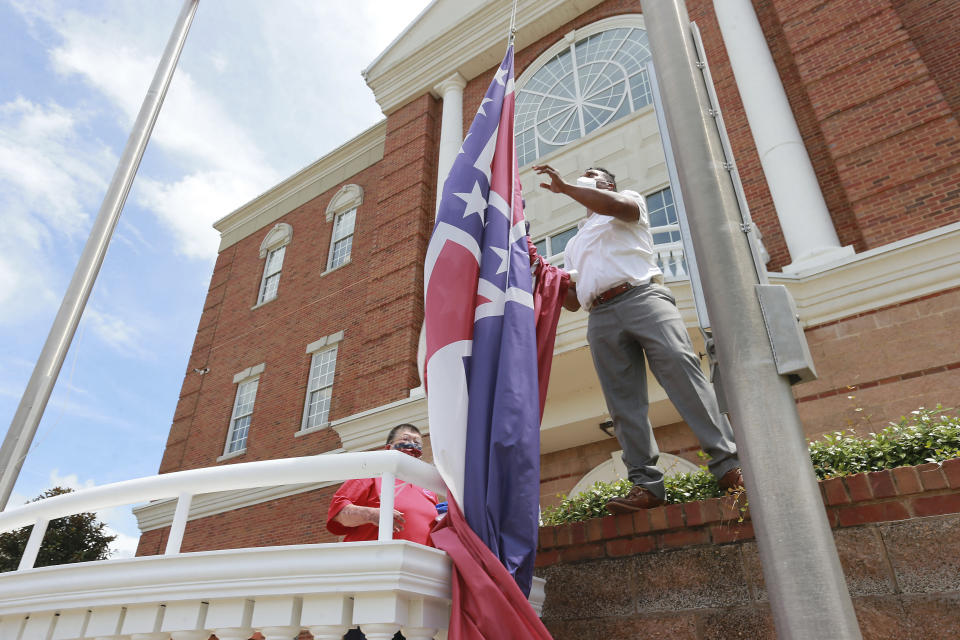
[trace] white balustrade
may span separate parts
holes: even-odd
[[[178,504],[165,554],[34,568],[35,557],[23,562],[19,571],[0,574],[0,640],[206,640],[214,632],[220,640],[246,640],[257,630],[268,640],[290,640],[305,628],[319,640],[339,640],[349,628],[360,626],[370,640],[391,639],[398,629],[410,640],[445,638],[450,606],[450,559],[443,551],[402,540],[392,540],[392,518],[383,526],[377,542],[311,544],[180,553],[180,549],[194,491],[210,492],[381,476],[383,487],[393,488],[394,477],[442,493],[446,491],[435,468],[400,452],[382,451],[273,460],[178,472],[96,487],[35,502],[0,513],[0,532],[35,523],[37,541],[50,520],[64,516],[164,498],[177,498]],[[542,581],[535,579],[531,603],[538,612],[544,600]],[[380,496],[385,512],[392,514],[392,490]]]

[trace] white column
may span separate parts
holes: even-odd
[[[792,260],[783,270],[789,273],[805,271],[839,261],[854,254],[852,246],[841,247],[811,162],[803,142],[776,67],[750,0],[714,0],[714,8],[738,88],[779,220]]]
[[[456,72],[434,87],[434,91],[441,96],[443,102],[441,128],[438,159],[437,206],[441,200],[443,184],[456,157],[462,144],[463,118],[463,90],[466,86],[466,82],[462,75]]]

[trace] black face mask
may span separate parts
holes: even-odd
[[[422,455],[422,445],[414,442],[395,442],[391,448],[408,454],[416,458],[420,458]]]

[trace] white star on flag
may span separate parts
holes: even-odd
[[[471,193],[455,193],[456,196],[463,200],[466,204],[465,210],[463,216],[464,219],[473,214],[480,215],[481,223],[485,223],[485,211],[487,207],[487,201],[480,187],[479,182],[475,182]]]

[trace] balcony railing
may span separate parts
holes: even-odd
[[[221,640],[247,640],[256,630],[269,640],[289,640],[306,628],[318,639],[340,639],[348,628],[359,625],[369,639],[390,639],[398,629],[410,640],[444,637],[449,620],[450,561],[444,552],[411,542],[392,540],[393,491],[382,492],[380,538],[377,542],[313,544],[180,553],[193,494],[271,486],[381,477],[381,487],[393,487],[396,477],[442,494],[446,489],[434,467],[397,451],[381,451],[281,459],[183,471],[96,487],[39,501],[0,513],[0,532],[34,524],[19,570],[0,575],[0,640],[206,640],[212,632]],[[33,568],[48,521],[73,514],[174,497],[178,500],[164,555]],[[536,580],[530,603],[539,612],[544,598],[543,581]]]

